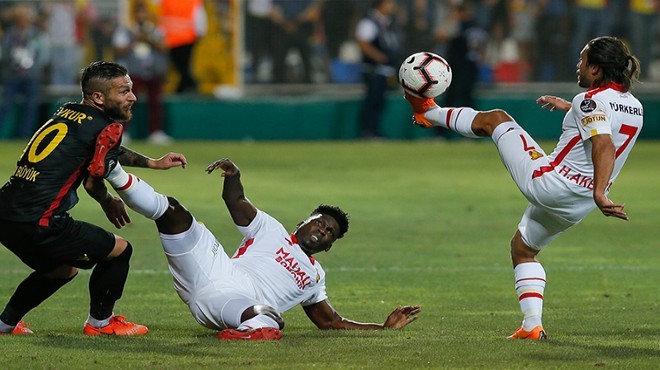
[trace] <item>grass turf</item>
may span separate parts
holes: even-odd
[[[660,142],[639,142],[610,195],[614,201],[624,202],[631,218],[629,222],[605,218],[596,212],[563,235],[539,255],[548,275],[544,322],[551,339],[545,343],[504,340],[521,322],[507,245],[526,204],[500,162],[491,142],[460,141],[447,143],[427,142],[180,142],[170,148],[150,147],[137,143],[131,147],[153,157],[172,149],[185,153],[190,163],[188,168],[167,171],[133,170],[161,192],[175,196],[214,232],[228,253],[233,253],[241,239],[220,199],[221,179],[217,174],[207,175],[202,169],[216,158],[230,157],[240,166],[247,196],[259,207],[277,218],[291,229],[320,203],[337,204],[351,214],[351,231],[328,252],[316,256],[326,269],[328,294],[334,307],[348,319],[381,322],[397,304],[421,304],[423,311],[418,321],[401,331],[318,331],[298,307],[284,314],[287,325],[281,342],[219,342],[213,332],[198,325],[175,293],[153,222],[131,212],[133,223],[116,232],[130,240],[135,249],[124,297],[117,303],[116,312],[150,327],[151,332],[142,338],[87,338],[81,332],[88,305],[86,271],[25,317],[37,334],[28,337],[0,336],[0,368],[152,368],[157,369],[206,368],[490,368],[656,368],[660,355],[660,324],[658,320],[659,275],[657,229],[660,207],[654,196],[660,184],[656,161],[660,156]],[[29,270],[9,251],[0,247],[0,302],[2,306]],[[113,229],[96,204],[81,190],[81,203],[71,212],[75,217]],[[2,142],[0,172],[8,178],[24,143]]]

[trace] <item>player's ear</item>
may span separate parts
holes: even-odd
[[[91,95],[93,101],[98,105],[103,105],[104,103],[104,94],[103,94],[100,92],[93,92]]]

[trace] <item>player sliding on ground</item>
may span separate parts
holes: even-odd
[[[511,242],[511,253],[515,277],[515,286],[523,316],[522,326],[508,338],[543,340],[547,335],[542,325],[542,314],[546,273],[536,257],[539,252],[560,234],[579,222],[597,207],[604,215],[628,220],[623,204],[615,203],[608,198],[608,193],[625,162],[638,136],[643,124],[643,107],[629,91],[639,74],[639,62],[620,39],[612,37],[599,37],[588,42],[582,50],[577,68],[577,78],[579,86],[588,90],[575,96],[572,103],[554,96],[542,96],[536,101],[545,109],[566,111],[562,127],[562,134],[554,151],[548,156],[527,132],[508,114],[501,110],[481,112],[468,108],[440,108],[432,99],[420,98],[405,94],[414,112],[414,123],[423,127],[440,126],[457,132],[467,137],[491,137],[497,147],[503,162],[519,189],[529,202]]]
[[[150,219],[155,220],[174,281],[175,289],[200,324],[211,329],[220,330],[218,337],[222,339],[267,340],[280,339],[284,322],[280,314],[301,303],[310,320],[320,329],[399,329],[416,320],[420,306],[398,306],[382,324],[355,322],[342,317],[332,307],[326,294],[325,283],[325,272],[313,256],[318,252],[330,250],[334,242],[347,232],[349,224],[348,215],[336,206],[321,205],[290,234],[277,220],[257,208],[245,197],[238,167],[228,159],[221,159],[208,166],[207,173],[220,169],[224,178],[222,197],[233,220],[244,237],[243,242],[231,259],[222,246],[205,226],[197,221],[191,213],[175,199],[158,193],[144,181],[126,172],[118,164],[106,178],[130,208]],[[121,222],[128,222],[127,216],[123,214]]]

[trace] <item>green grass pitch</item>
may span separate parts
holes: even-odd
[[[596,212],[560,237],[539,255],[548,277],[543,321],[551,339],[544,343],[506,340],[521,320],[513,282],[508,244],[526,204],[505,170],[492,143],[485,141],[427,142],[179,142],[170,148],[150,147],[138,142],[130,147],[153,157],[170,150],[183,152],[189,160],[189,168],[166,171],[133,170],[162,193],[175,196],[214,232],[230,255],[241,240],[220,197],[222,177],[204,172],[205,165],[227,156],[240,166],[247,196],[259,207],[281,220],[290,230],[320,203],[338,204],[351,214],[351,231],[328,252],[317,255],[327,272],[327,288],[332,304],[343,316],[360,321],[381,322],[397,304],[419,304],[424,308],[418,320],[402,331],[318,331],[298,307],[284,314],[287,325],[281,342],[220,342],[212,331],[198,325],[174,292],[154,223],[131,211],[132,224],[115,232],[131,241],[135,249],[125,292],[115,311],[150,327],[149,335],[139,338],[91,338],[81,335],[88,308],[88,272],[81,272],[77,278],[25,317],[36,335],[20,337],[0,336],[0,369],[40,369],[132,368],[137,369],[232,368],[332,369],[339,368],[393,369],[447,368],[522,369],[576,369],[583,368],[650,369],[660,365],[660,278],[659,203],[660,176],[658,169],[660,142],[638,142],[611,194],[613,201],[625,203],[631,221],[608,219]],[[30,270],[5,248],[0,248],[0,307]],[[81,201],[71,214],[114,231],[98,206],[81,190]],[[0,144],[0,174],[8,179],[24,143],[8,141]]]

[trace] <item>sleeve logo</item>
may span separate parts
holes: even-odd
[[[580,110],[585,113],[593,112],[596,108],[596,102],[590,99],[584,99],[580,104]]]
[[[584,126],[591,125],[589,124],[601,122],[606,122],[606,118],[604,114],[597,114],[599,115],[594,115],[585,117],[581,119],[581,124]]]

